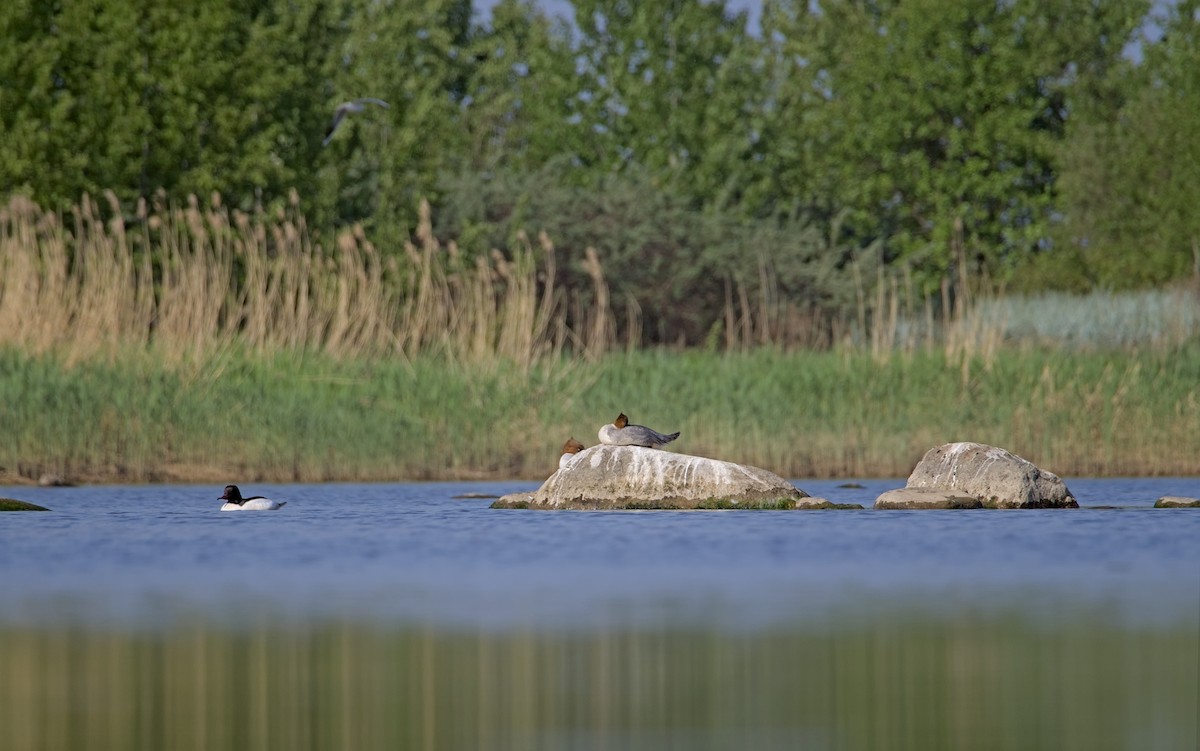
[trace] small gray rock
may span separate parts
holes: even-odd
[[[905,487],[884,492],[876,499],[875,508],[880,509],[974,509],[983,508],[983,503],[979,498],[951,490],[942,490],[930,488],[913,488]]]
[[[1158,499],[1154,505],[1154,508],[1200,508],[1200,498],[1196,498],[1179,496],[1163,496]]]

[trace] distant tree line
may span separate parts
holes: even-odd
[[[788,296],[820,310],[845,310],[880,269],[903,270],[924,291],[963,271],[1017,287],[1083,289],[1162,284],[1197,271],[1200,249],[1200,0],[1159,5],[1137,0],[766,0],[756,29],[722,0],[573,0],[574,24],[544,15],[530,0],[501,0],[486,23],[472,14],[471,0],[232,0],[210,3],[163,3],[150,0],[10,0],[0,5],[0,193],[27,195],[49,209],[66,209],[86,194],[111,190],[125,206],[159,194],[173,200],[219,193],[224,203],[247,211],[284,206],[293,190],[311,227],[322,234],[360,223],[381,247],[399,252],[423,196],[433,201],[436,231],[467,253],[482,253],[544,228],[562,253],[568,289],[588,244],[598,248],[617,297],[642,310],[650,340],[697,342],[710,333],[712,308],[740,294]],[[365,95],[391,103],[350,116],[326,147],[321,143],[336,103]]]

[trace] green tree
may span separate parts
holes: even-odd
[[[884,238],[892,256],[901,258],[936,278],[955,263],[954,240],[960,240],[972,267],[1002,276],[1043,241],[1056,210],[1056,161],[1074,95],[1116,61],[1147,6],[1143,0],[1095,3],[1090,0],[1012,0],[827,0],[814,5],[800,0],[781,3],[766,14],[764,35],[777,44],[775,79],[781,87],[779,118],[797,124],[795,131],[775,127],[782,152],[797,155],[804,168],[790,170],[779,190],[832,216],[845,206],[847,227],[864,238]]]
[[[389,109],[373,108],[349,119],[326,149],[327,155],[321,175],[325,201],[335,201],[338,222],[364,221],[386,245],[396,244],[414,221],[421,197],[436,199],[437,178],[466,150],[466,135],[461,125],[460,113],[469,80],[470,0],[379,1],[357,3],[348,19],[348,33],[338,52],[328,109],[331,114],[336,103],[360,97],[375,97],[390,103]]]
[[[1112,289],[1159,284],[1200,271],[1200,219],[1195,208],[1200,202],[1200,82],[1200,2],[1189,0],[1172,5],[1162,21],[1162,38],[1144,45],[1142,61],[1115,69],[1110,83],[1117,106],[1093,112],[1076,126],[1063,158],[1064,224],[1055,247],[1036,265],[1036,282],[1051,285],[1099,286]]]
[[[135,195],[142,161],[140,134],[149,127],[137,81],[141,72],[137,47],[137,16],[135,7],[119,0],[54,4],[28,0],[15,0],[0,9],[0,127],[0,138],[6,146],[0,152],[0,183],[6,192],[21,189],[40,201],[60,205],[76,200],[83,191],[98,193],[105,188],[125,186],[124,196]]]
[[[221,191],[228,202],[248,207],[265,196],[280,200],[292,186],[307,194],[327,109],[321,74],[339,33],[339,0],[245,0],[241,2],[180,5],[138,0],[68,0],[55,4],[18,0],[0,7],[0,27],[7,42],[0,52],[1,105],[0,126],[6,147],[0,158],[0,179],[5,190],[23,190],[47,205],[64,206],[78,200],[81,193],[112,190],[126,203],[162,188],[172,195]]]
[[[158,70],[148,102],[158,124],[154,137],[159,157],[151,165],[162,182],[180,192],[220,192],[245,208],[261,200],[282,201],[288,190],[295,188],[307,199],[314,190],[314,174],[310,166],[317,156],[328,115],[325,70],[341,35],[342,7],[330,0],[257,0],[224,6],[228,11],[213,10],[213,5],[198,5],[192,15],[169,5],[152,4],[143,17],[150,48],[159,59],[152,62],[151,70]]]
[[[469,92],[463,103],[462,121],[470,142],[459,168],[486,173],[496,169],[535,169],[548,162],[579,151],[588,138],[581,120],[576,114],[575,98],[579,91],[569,27],[563,19],[551,19],[530,0],[504,0],[493,7],[490,26],[475,30],[472,38]]]
[[[761,45],[747,32],[745,12],[731,13],[724,2],[699,2],[695,0],[651,0],[635,3],[624,0],[575,0],[575,15],[579,27],[578,64],[582,79],[580,117],[593,133],[590,148],[579,155],[581,161],[599,173],[635,168],[688,197],[697,207],[738,204],[742,185],[751,182],[746,173],[760,147],[758,114],[766,101],[757,66]]]

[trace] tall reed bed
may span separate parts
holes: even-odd
[[[378,249],[358,226],[344,231],[327,248],[317,243],[293,201],[289,209],[249,214],[224,207],[216,194],[205,206],[193,195],[185,206],[141,201],[129,216],[109,193],[104,207],[87,197],[69,214],[46,212],[17,195],[0,209],[0,342],[29,352],[54,353],[71,362],[147,348],[171,363],[203,358],[235,345],[258,353],[317,351],[341,358],[412,357],[433,353],[478,366],[504,361],[527,367],[541,360],[562,361],[564,354],[591,361],[618,348],[617,329],[625,332],[624,350],[639,347],[641,310],[628,300],[618,327],[601,256],[591,247],[574,260],[592,288],[578,295],[560,285],[559,260],[551,237],[518,233],[507,249],[469,258],[452,242],[442,243],[433,234],[429,203],[421,203],[417,227],[401,248]],[[908,271],[880,270],[867,280],[854,267],[855,305],[840,314],[781,293],[769,264],[760,263],[756,286],[730,281],[722,309],[712,311],[709,351],[743,352],[763,347],[786,351],[839,348],[870,353],[876,360],[940,349],[968,378],[972,361],[993,362],[1000,351],[1017,343],[1072,347],[1176,347],[1200,337],[1200,293],[1188,287],[1122,295],[1002,297],[990,292],[987,281],[969,278],[962,258],[957,276],[945,279],[937,296],[919,294]]]
[[[467,260],[453,243],[443,246],[432,234],[428,204],[423,203],[414,236],[398,252],[382,253],[357,226],[339,235],[331,249],[318,245],[295,208],[273,214],[249,214],[225,208],[216,194],[205,207],[193,196],[186,206],[141,202],[128,218],[110,194],[105,209],[88,197],[68,216],[44,211],[18,195],[0,210],[0,343],[36,353],[55,353],[72,362],[149,347],[170,362],[202,358],[235,344],[258,353],[316,351],[343,358],[397,356],[409,358],[432,352],[477,364],[501,359],[526,366],[542,358],[559,355],[567,344],[586,357],[596,357],[613,345],[603,270],[591,256],[599,306],[584,311],[570,307],[555,285],[555,249],[544,234],[534,243],[522,235],[509,251]]]

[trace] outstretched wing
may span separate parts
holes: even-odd
[[[369,103],[375,104],[386,109],[391,107],[387,102],[376,98],[367,97],[354,100],[353,101],[358,104]],[[360,108],[355,111],[361,111],[361,106]]]
[[[345,118],[347,110],[344,105],[337,107],[332,121],[326,131],[322,146],[328,145],[343,119]]]
[[[365,104],[370,103],[386,109],[390,107],[387,102],[376,98],[364,97],[339,104],[336,108],[332,122],[327,128],[323,142],[323,146],[328,145],[337,129],[348,114],[362,111]]]

